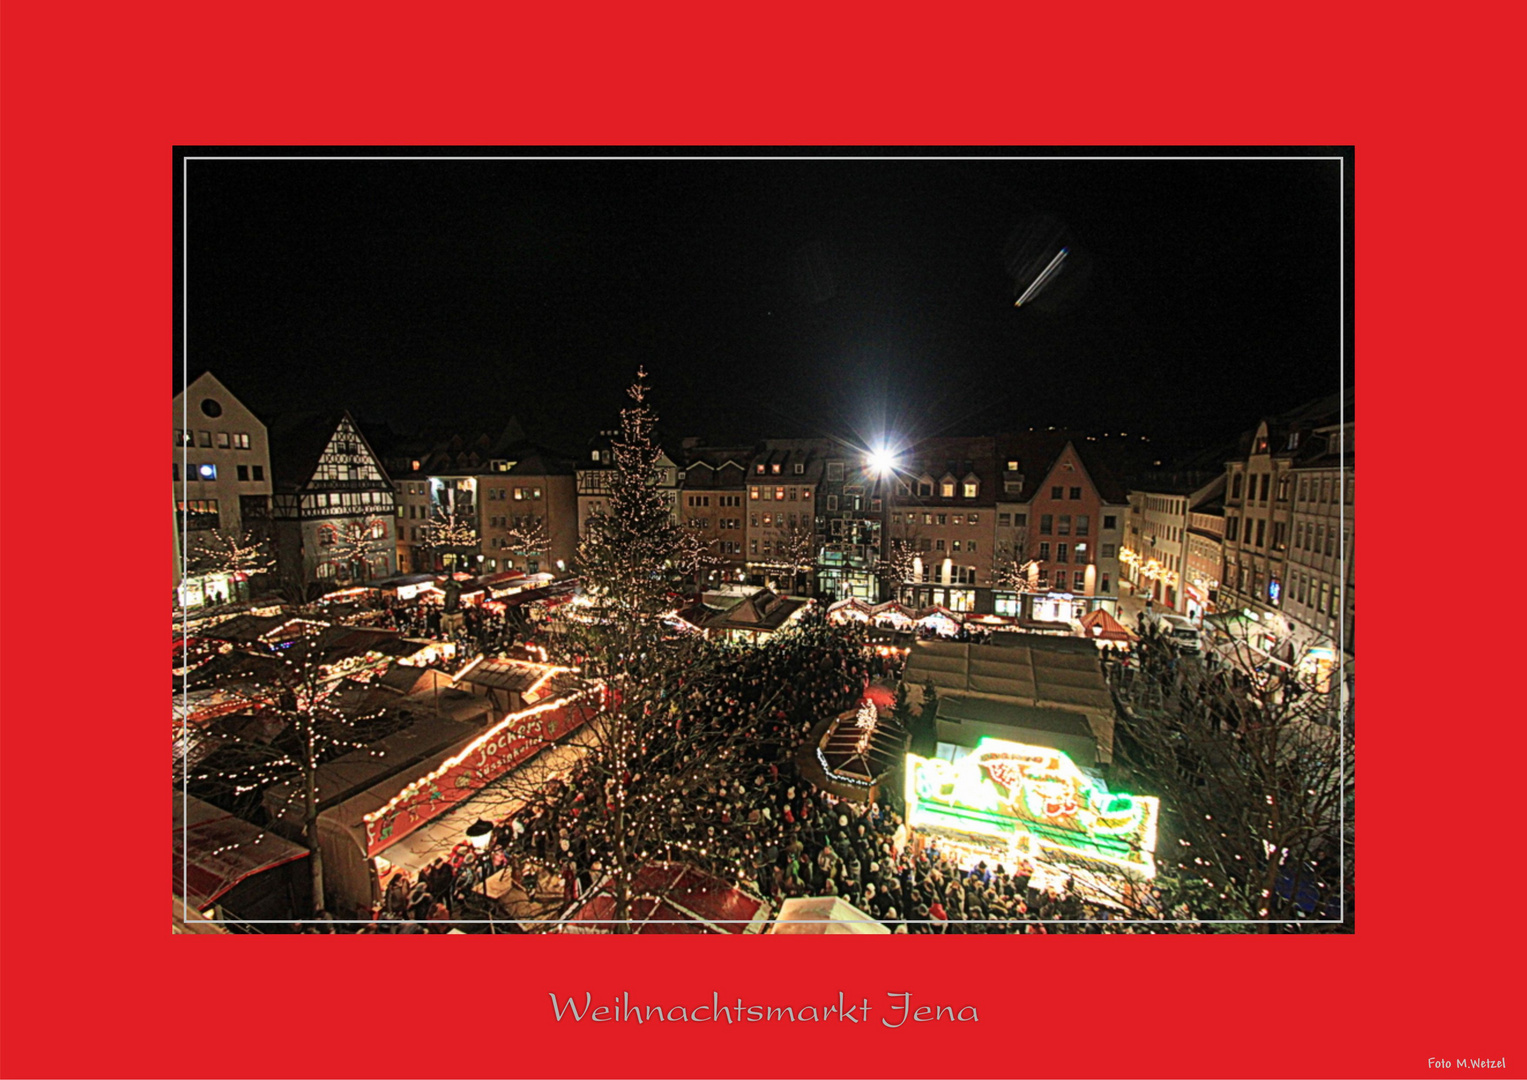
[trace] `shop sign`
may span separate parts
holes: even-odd
[[[599,709],[598,690],[574,697],[549,702],[509,715],[459,753],[431,773],[413,782],[382,808],[364,817],[368,855],[374,856],[525,761],[552,742],[561,739],[591,718]]]

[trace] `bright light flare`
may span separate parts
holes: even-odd
[[[893,451],[886,447],[882,446],[870,450],[868,454],[868,461],[873,470],[881,475],[890,474],[896,467],[896,457]]]

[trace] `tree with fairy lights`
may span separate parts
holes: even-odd
[[[335,530],[325,549],[325,557],[341,569],[340,577],[347,580],[362,582],[368,579],[371,567],[371,560],[379,552],[378,543],[386,539],[386,522],[379,518],[374,518],[365,522],[350,522]]]
[[[215,529],[205,538],[199,541],[192,549],[191,572],[196,573],[216,572],[228,575],[236,581],[253,579],[269,573],[275,568],[275,560],[268,541],[246,530],[242,534],[226,533],[220,529]]]
[[[993,588],[1021,593],[1032,591],[1037,578],[1039,562],[1025,555],[1025,530],[1020,530],[1019,535],[1013,539],[1003,541],[997,546],[992,573]]]
[[[903,584],[914,579],[919,553],[912,539],[900,537],[890,539],[887,557],[881,565],[881,574],[891,598],[897,599]]]
[[[660,449],[654,440],[656,416],[649,402],[644,371],[638,371],[613,449],[614,466],[604,509],[590,518],[577,556],[585,590],[582,604],[565,607],[552,636],[562,660],[608,687],[608,708],[578,737],[583,751],[572,783],[529,793],[533,810],[549,820],[576,813],[588,863],[599,862],[614,904],[613,929],[629,933],[634,881],[643,866],[665,858],[721,866],[716,856],[748,858],[745,796],[754,789],[757,768],[734,728],[725,730],[702,704],[727,650],[693,633],[671,630],[662,617],[676,606],[670,580],[697,574],[706,546],[703,539],[677,521],[655,478]]]
[[[1273,658],[1239,629],[1224,633],[1206,661],[1176,656],[1168,638],[1148,639],[1143,645],[1143,666],[1122,693],[1131,708],[1118,727],[1116,758],[1162,797],[1164,843],[1159,855],[1164,893],[1193,893],[1192,903],[1211,905],[1210,911],[1193,909],[1193,917],[1249,920],[1265,933],[1286,929],[1352,929],[1354,734],[1350,704],[1341,702],[1340,690],[1319,680],[1305,649],[1290,647],[1287,661]],[[1310,920],[1333,918],[1342,921],[1318,926]]]
[[[784,572],[790,576],[792,593],[811,593],[810,575],[815,566],[817,547],[814,519],[809,513],[789,523],[775,541],[775,559]]]
[[[543,552],[549,547],[550,537],[543,518],[536,514],[512,518],[503,546],[513,554],[523,558]]]
[[[478,545],[478,534],[475,522],[470,515],[458,513],[454,505],[447,505],[436,509],[432,517],[425,527],[426,546],[432,553],[449,554],[464,558],[467,552],[475,551]]]
[[[319,807],[318,772],[321,765],[343,754],[366,747],[409,722],[405,714],[358,708],[355,695],[346,694],[313,636],[299,637],[277,655],[251,655],[238,674],[222,679],[220,688],[239,706],[235,713],[186,732],[175,762],[174,787],[251,818],[259,818],[262,794],[273,786],[285,784],[291,808],[300,819],[302,837],[310,853],[313,913],[325,908],[323,865],[317,830]],[[288,806],[281,806],[272,816],[282,818]]]

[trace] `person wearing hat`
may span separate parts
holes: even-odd
[[[432,897],[423,881],[419,881],[413,886],[408,895],[408,901],[407,908],[410,918],[417,920],[422,918],[427,914]]]
[[[946,928],[949,920],[949,915],[941,902],[936,899],[928,906],[928,917],[934,922],[937,929],[941,932]]]

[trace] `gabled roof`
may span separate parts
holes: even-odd
[[[391,483],[381,460],[350,413],[346,411],[336,416],[331,414],[290,414],[275,421],[268,426],[273,481],[287,492],[302,488],[312,480],[324,452],[343,424],[348,423],[355,433],[360,445],[375,464],[385,484]]]
[[[809,602],[777,594],[768,589],[761,589],[725,611],[715,614],[703,623],[705,629],[741,629],[763,631],[777,630],[797,611]]]
[[[1029,502],[1035,497],[1069,447],[1104,503],[1118,506],[1128,502],[1128,493],[1088,439],[1061,431],[1035,431],[999,436],[996,441],[997,462],[1003,487],[998,494],[1002,501]],[[1022,476],[1022,487],[1017,494],[1007,492],[1004,485],[1018,476]],[[1019,467],[1016,473],[1007,469],[1008,464],[1016,461]]]
[[[576,470],[575,464],[570,460],[543,450],[537,447],[531,449],[516,461],[513,467],[503,473],[494,472],[489,475],[502,475],[524,477],[573,476]]]

